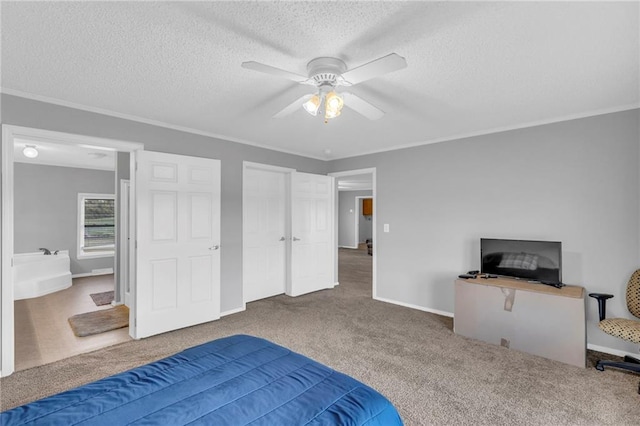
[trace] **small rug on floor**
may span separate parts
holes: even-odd
[[[72,316],[68,320],[71,327],[75,335],[79,337],[84,337],[126,327],[129,325],[129,309],[124,305],[119,305],[113,308],[85,313]]]
[[[95,304],[97,305],[95,306],[101,306],[109,304],[114,300],[114,291],[112,290],[113,291],[109,291],[98,293],[90,294],[90,296]]]

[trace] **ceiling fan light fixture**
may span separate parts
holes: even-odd
[[[303,107],[307,112],[313,116],[316,116],[318,112],[320,105],[321,101],[319,96],[316,94],[317,95],[313,95],[310,99],[303,103]]]
[[[341,113],[344,103],[343,98],[338,95],[335,91],[331,91],[326,95],[325,102],[325,124],[329,118],[330,119],[338,117]]]
[[[283,77],[301,84],[314,86],[317,90],[315,95],[304,95],[294,101],[273,116],[273,118],[280,118],[290,115],[299,109],[300,104],[303,104],[305,110],[313,116],[320,114],[325,116],[325,122],[330,118],[339,117],[344,101],[345,96],[352,110],[371,120],[376,120],[385,115],[383,111],[352,93],[344,92],[342,96],[335,93],[334,89],[339,86],[352,86],[407,67],[406,59],[395,53],[392,53],[351,69],[347,69],[347,65],[341,59],[330,57],[318,57],[308,62],[307,67],[307,76],[284,70],[268,65],[253,61],[248,61],[241,64],[243,68]],[[324,112],[320,110],[324,101]]]
[[[332,91],[327,94],[325,101],[327,111],[328,110],[336,111],[340,111],[342,108],[344,104],[343,98],[339,96],[335,91]]]
[[[26,145],[24,149],[23,150],[23,155],[28,158],[36,158],[39,154],[38,150],[37,150],[35,145]]]

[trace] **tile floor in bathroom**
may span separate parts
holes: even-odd
[[[75,355],[91,351],[130,340],[128,327],[86,337],[75,337],[67,319],[76,314],[104,309],[109,309],[112,305],[96,306],[89,295],[114,289],[113,274],[73,279],[73,284],[70,288],[37,298],[18,300],[14,302],[15,312],[15,371],[18,371],[49,363]]]

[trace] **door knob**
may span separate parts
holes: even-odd
[[[293,236],[293,241],[300,241],[301,239],[294,237]]]
[[[278,240],[281,241],[285,241],[285,237],[283,236]]]
[[[209,250],[217,250],[221,247],[219,245],[215,245],[211,247],[209,247]]]

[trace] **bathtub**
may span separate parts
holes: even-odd
[[[13,271],[14,300],[38,297],[68,288],[72,285],[72,279],[70,269],[70,260],[68,250],[64,250],[55,255],[45,255],[41,252],[35,253],[29,253],[15,254],[13,258]]]

